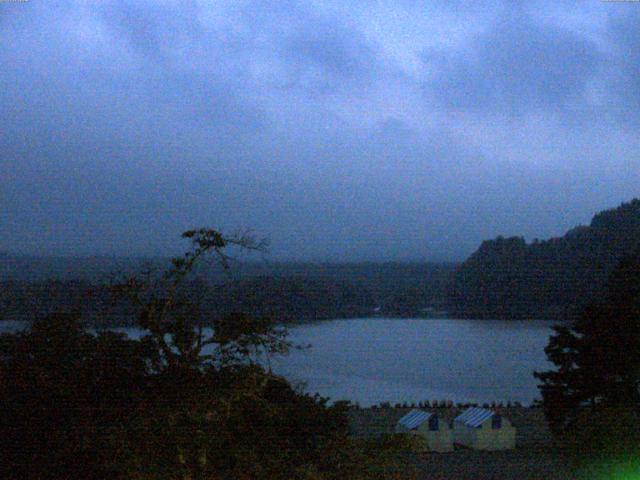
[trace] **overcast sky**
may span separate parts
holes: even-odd
[[[355,260],[463,259],[485,239],[499,235],[547,238],[589,221],[594,213],[640,195],[640,2],[498,1],[494,2],[358,1],[120,1],[60,1],[0,2],[0,250],[37,254],[171,254],[184,248],[178,237],[187,227],[210,226],[230,231],[246,227],[271,240],[271,259]]]

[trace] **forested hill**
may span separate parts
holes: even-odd
[[[234,312],[242,312],[258,316],[269,316],[289,323],[322,319],[359,317],[372,315],[401,316],[429,316],[442,309],[448,285],[457,265],[451,264],[386,262],[381,263],[235,263],[228,278],[217,268],[203,269],[196,276],[197,282],[185,284],[186,294],[198,294],[197,302],[203,314],[209,318]],[[109,299],[98,294],[86,295],[101,284],[108,282],[111,272],[135,273],[146,268],[165,268],[169,259],[124,259],[102,258],[74,259],[4,256],[0,255],[0,320],[21,320],[41,317],[59,310],[82,311],[84,318],[95,325],[126,325],[133,321],[132,308],[121,302],[117,308],[108,307]]]
[[[589,226],[579,226],[569,231],[562,237],[527,244],[522,237],[499,238],[483,242],[477,251],[459,267],[454,276],[449,293],[450,310],[454,315],[470,318],[554,318],[571,318],[586,304],[600,296],[606,287],[607,277],[620,259],[640,245],[640,200],[635,199],[614,209],[603,211],[594,216]]]

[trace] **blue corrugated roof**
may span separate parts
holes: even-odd
[[[493,411],[486,409],[477,407],[473,407],[467,409],[461,414],[455,418],[455,422],[463,423],[465,425],[471,427],[478,427],[486,420],[494,415]]]
[[[413,430],[426,421],[433,415],[433,413],[420,410],[416,409],[413,409],[399,420],[398,423],[410,430]]]

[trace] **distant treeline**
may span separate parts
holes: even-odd
[[[199,314],[204,320],[236,312],[243,312],[258,316],[268,316],[286,323],[293,323],[327,319],[360,317],[374,315],[397,316],[429,316],[445,307],[443,301],[456,264],[414,263],[354,263],[334,264],[312,263],[237,263],[231,270],[229,277],[216,270],[201,270],[187,286],[185,293],[198,308]],[[0,319],[27,319],[48,314],[57,310],[79,311],[90,324],[100,326],[133,324],[135,309],[126,300],[113,303],[106,291],[96,287],[107,281],[109,272],[118,270],[131,274],[141,269],[162,266],[166,261],[157,258],[146,262],[140,260],[117,260],[103,258],[83,259],[48,259],[5,256],[2,269],[6,274],[0,284]],[[17,267],[25,267],[21,275],[13,269]]]
[[[198,270],[187,294],[197,298],[200,314],[207,318],[238,312],[271,317],[287,323],[378,315],[401,317],[429,317],[441,310],[449,311],[449,316],[468,318],[535,319],[566,319],[575,317],[590,300],[599,296],[606,287],[607,277],[620,259],[640,245],[640,200],[636,199],[617,208],[597,213],[589,226],[575,227],[562,237],[528,243],[521,236],[485,241],[463,264],[413,263],[304,263],[234,262],[228,274],[214,268]],[[163,270],[170,260],[161,258],[134,259],[99,257],[81,259],[13,256],[0,254],[0,319],[28,319],[61,309],[81,311],[91,324],[125,325],[133,322],[133,308],[124,301],[113,307],[106,295],[94,288],[108,281],[110,273],[134,274],[146,270]],[[91,298],[85,295],[90,289],[95,291]]]
[[[567,232],[563,237],[529,243],[520,237],[502,238],[483,242],[477,251],[461,265],[455,274],[450,288],[448,301],[452,315],[469,318],[489,318],[522,319],[549,318],[553,319],[572,318],[588,303],[602,294],[606,287],[607,278],[620,259],[640,245],[640,200],[635,199],[614,209],[603,211],[594,216],[590,225],[577,227]]]

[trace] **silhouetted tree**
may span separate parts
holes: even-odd
[[[556,370],[534,374],[542,383],[540,387],[545,413],[553,431],[557,434],[576,431],[577,425],[584,425],[586,417],[590,416],[595,425],[598,413],[608,411],[607,418],[611,417],[610,412],[622,409],[626,412],[625,417],[637,415],[640,410],[640,248],[621,261],[610,276],[608,292],[601,301],[586,308],[578,320],[569,326],[557,326],[545,351],[550,361],[556,365]],[[620,430],[628,433],[628,428]]]
[[[345,403],[328,404],[328,400],[296,391],[286,380],[265,369],[260,357],[286,353],[291,346],[286,340],[286,332],[270,319],[254,318],[239,313],[215,320],[210,329],[184,283],[209,253],[224,269],[229,267],[228,249],[261,250],[265,245],[245,235],[227,237],[211,229],[186,231],[182,236],[191,241],[191,249],[182,257],[173,260],[171,269],[159,276],[128,277],[108,290],[136,300],[139,324],[150,333],[136,341],[114,332],[89,333],[81,327],[78,315],[56,314],[35,322],[27,331],[0,336],[0,478],[51,479],[86,478],[105,479],[287,479],[398,478],[405,473],[394,464],[398,444],[390,438],[378,446],[370,444],[359,445],[349,438]]]
[[[126,452],[123,432],[127,431],[140,406],[148,375],[147,360],[154,356],[148,343],[128,340],[124,334],[105,332],[95,335],[84,332],[75,314],[56,314],[35,322],[29,331],[0,335],[0,449],[2,456],[0,463],[0,478],[55,478],[108,478],[114,475],[125,462],[120,453]],[[118,465],[111,461],[118,456]]]

